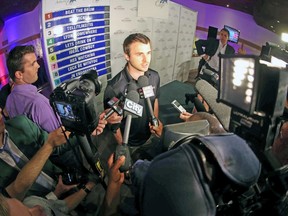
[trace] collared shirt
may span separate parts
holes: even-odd
[[[1,159],[7,163],[7,164],[16,169],[19,171],[22,169],[29,160],[13,142],[9,137],[9,134],[7,130],[4,131],[3,145],[0,149],[0,159]],[[42,186],[48,189],[49,190],[54,190],[55,185],[55,181],[52,178],[42,171],[41,171],[40,175],[37,177],[36,182],[37,184]]]
[[[12,91],[7,99],[6,105],[6,109],[8,113],[10,118],[12,118],[18,115],[25,115],[45,131],[50,132],[60,127],[60,121],[50,105],[49,100],[45,96],[38,92],[36,87],[30,84],[22,84],[20,85],[15,85]]]
[[[223,45],[219,39],[219,45],[217,50],[215,54],[215,55],[212,56],[208,62],[209,66],[213,68],[217,71],[219,71],[219,59],[218,55],[219,53],[224,54],[225,54],[226,49],[227,45],[228,44]]]
[[[132,119],[131,125],[128,142],[128,146],[139,146],[143,144],[148,140],[151,135],[149,124],[149,109],[144,99],[140,99],[139,103],[143,108],[143,112],[142,117]],[[127,92],[128,83],[135,83],[137,86],[137,81],[133,79],[127,70],[127,64],[125,68],[109,81],[107,85],[104,95],[104,107],[109,109],[107,102],[113,97],[119,97]],[[152,108],[154,105],[155,99],[159,99],[160,93],[159,89],[160,87],[160,78],[158,72],[151,69],[147,69],[149,70],[145,72],[145,76],[147,76],[149,81],[149,85],[153,86],[154,94],[156,96],[150,97]],[[125,127],[126,117],[121,122],[120,128],[123,135]],[[109,86],[111,88],[107,88]]]
[[[23,200],[23,204],[28,207],[31,208],[32,208],[37,205],[41,206],[44,210],[46,215],[49,216],[68,216],[72,214],[69,214],[69,210],[65,201],[63,200],[53,200],[45,199],[40,197],[34,196],[29,196]]]

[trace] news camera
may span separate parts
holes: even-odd
[[[98,79],[98,75],[96,70],[91,70],[86,73],[82,75],[79,79],[73,79],[66,81],[62,83],[57,87],[54,90],[50,96],[50,103],[53,108],[60,117],[63,125],[68,130],[77,134],[90,134],[97,127],[98,123],[98,114],[96,96],[100,93],[101,89],[101,83]]]
[[[282,117],[285,105],[288,85],[288,72],[287,63],[282,61],[287,58],[287,52],[285,55],[274,47],[270,47],[267,43],[263,48],[265,49],[265,59],[262,55],[258,56],[248,55],[220,55],[220,66],[219,81],[218,102],[221,102],[231,107],[231,113],[229,127],[229,131],[234,133],[245,140],[258,158],[262,165],[261,174],[256,185],[251,188],[247,191],[231,198],[238,206],[230,206],[231,209],[243,213],[240,215],[260,215],[265,214],[272,215],[288,215],[288,167],[279,161],[273,150],[273,145],[279,133],[280,128],[284,121]],[[270,60],[278,57],[280,64],[276,64]],[[266,57],[270,55],[269,62]],[[268,54],[266,50],[270,50]]]

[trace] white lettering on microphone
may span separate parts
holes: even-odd
[[[126,98],[124,108],[124,110],[128,111],[136,115],[141,116],[142,116],[143,111],[143,107],[142,106],[138,104],[133,101]]]

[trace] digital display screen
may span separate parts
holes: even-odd
[[[240,36],[240,30],[238,30],[229,26],[225,25],[224,24],[224,28],[228,30],[229,32],[229,39],[228,39],[229,41],[234,43],[238,43]]]
[[[75,120],[75,118],[74,114],[72,110],[72,106],[70,104],[58,102],[55,102],[55,103],[57,110],[58,113],[61,118],[64,118],[70,120]]]

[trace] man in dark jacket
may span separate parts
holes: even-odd
[[[211,70],[214,72],[218,73],[219,69],[219,59],[218,54],[235,54],[235,51],[233,47],[228,44],[229,35],[229,31],[227,29],[223,28],[219,33],[220,37],[219,39],[210,38],[207,40],[203,40],[201,39],[195,42],[196,47],[198,55],[202,57],[199,63],[198,70],[198,75],[204,65],[207,67],[205,68]]]

